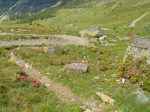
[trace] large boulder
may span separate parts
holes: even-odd
[[[93,27],[91,28],[90,28],[83,30],[79,32],[82,38],[83,37],[91,37],[98,38],[102,36],[103,36],[103,34],[100,28],[101,27]]]
[[[135,40],[128,46],[124,59],[125,61],[129,55],[131,55],[135,58],[140,58],[147,57],[147,63],[150,64],[150,39],[139,38]]]
[[[84,73],[88,72],[89,65],[84,63],[70,63],[72,64],[68,64],[64,67],[65,71],[67,69],[71,69],[83,72]]]

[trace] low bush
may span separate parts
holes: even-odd
[[[8,100],[7,91],[6,87],[4,85],[0,85],[0,105],[6,105]]]
[[[120,65],[119,70],[118,77],[124,77],[122,78],[129,79],[132,83],[136,84],[140,84],[138,85],[140,86],[145,90],[146,90],[150,91],[150,70],[149,72],[150,68],[150,64],[149,66],[146,61],[148,59],[144,58],[138,59],[140,58],[135,59],[131,56],[128,56],[127,60]]]

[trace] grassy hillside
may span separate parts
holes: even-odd
[[[50,112],[72,112],[70,111],[77,112],[81,112],[81,110],[78,104],[74,104],[66,103],[62,102],[57,99],[52,91],[47,90],[47,88],[43,85],[39,88],[35,88],[33,87],[31,82],[30,81],[20,80],[16,79],[17,75],[17,72],[21,70],[22,69],[18,67],[12,63],[7,62],[6,58],[9,53],[9,51],[2,49],[0,49],[0,56],[1,54],[0,61],[0,104],[0,112],[47,112],[45,111]]]
[[[33,14],[28,14],[22,15],[19,17],[23,19],[22,20],[18,22],[20,23],[24,22],[27,23],[31,22],[34,24],[35,22],[46,28],[49,28],[51,34],[52,33],[71,33],[77,35],[79,30],[86,28],[94,26],[99,26],[116,30],[116,28],[118,33],[118,28],[122,28],[119,31],[120,34],[124,34],[124,36],[127,32],[131,32],[136,33],[142,36],[147,36],[149,35],[149,31],[148,26],[149,28],[149,22],[150,14],[149,14],[142,19],[142,20],[138,22],[135,28],[131,29],[126,29],[130,24],[133,20],[138,18],[144,13],[149,11],[150,7],[149,6],[150,1],[148,0],[141,1],[137,0],[132,1],[128,0],[122,0],[118,2],[116,1],[109,2],[106,4],[102,6],[96,5],[102,0],[94,0],[92,5],[82,8],[75,8],[68,7],[52,9],[48,9],[44,11]],[[90,3],[88,2],[90,1],[86,0],[82,1],[82,5],[86,6],[86,3]],[[75,3],[77,3],[76,4],[81,2],[80,0],[75,1],[77,2],[69,1]]]
[[[99,26],[114,29],[120,27],[126,27],[135,19],[139,17],[144,13],[149,11],[150,8],[148,3],[150,3],[150,1],[142,1],[142,2],[138,0],[131,1],[129,0],[123,0],[119,2],[115,9],[111,10],[115,3],[116,2],[100,7],[94,7],[84,8],[76,9],[78,8],[66,9],[61,9],[56,13],[55,17],[44,20],[38,20],[37,22],[41,23],[40,24],[50,28],[58,28],[66,30],[76,30],[78,31],[82,29],[94,26]],[[149,22],[148,17],[149,19],[150,15],[147,15],[144,19],[137,24],[138,28],[136,27],[135,31],[139,32],[144,25]]]
[[[12,63],[7,62],[6,58],[10,52],[13,52],[24,60],[33,64],[33,67],[49,78],[68,87],[74,94],[83,98],[93,98],[99,102],[103,102],[95,93],[98,91],[106,94],[115,100],[115,104],[104,110],[103,112],[150,112],[150,103],[139,104],[137,100],[137,84],[133,84],[129,81],[122,83],[117,82],[116,77],[118,73],[118,69],[122,64],[123,57],[129,44],[137,37],[141,37],[150,38],[150,14],[148,14],[138,21],[133,28],[129,28],[130,24],[147,12],[150,12],[150,0],[79,0],[65,0],[63,6],[53,9],[49,8],[43,11],[40,11],[36,13],[27,13],[19,15],[22,19],[18,21],[14,19],[5,22],[0,26],[0,30],[13,34],[50,34],[48,35],[57,34],[66,34],[80,36],[78,32],[89,27],[99,26],[106,29],[102,31],[103,34],[108,36],[108,41],[109,41],[115,44],[112,46],[106,46],[100,45],[98,39],[93,39],[94,41],[90,41],[90,46],[81,46],[69,45],[63,46],[55,53],[44,53],[42,47],[39,51],[33,48],[17,46],[2,48],[0,50],[0,111],[5,112],[13,111],[17,112],[21,111],[26,112],[47,112],[84,112],[78,104],[68,103],[60,101],[53,92],[49,90],[43,85],[39,88],[34,88],[31,86],[31,82],[21,81],[16,80],[17,71],[23,70]],[[63,71],[64,65],[76,62],[81,62],[83,61],[87,62],[89,66],[89,71],[86,73],[79,72],[73,70]],[[35,36],[2,35],[0,37],[0,41],[5,40],[10,41],[19,39],[21,40],[43,38],[45,37]],[[150,99],[150,92],[146,91],[142,92]],[[91,47],[91,43],[96,47]],[[148,79],[148,87],[150,82]],[[22,30],[28,30],[26,31],[20,31]],[[45,38],[51,38],[49,36]],[[148,75],[150,75],[148,70]],[[39,46],[43,47],[44,45]]]

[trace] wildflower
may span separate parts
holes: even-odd
[[[130,77],[134,74],[132,72],[128,71],[128,76]]]
[[[144,73],[141,74],[143,78],[147,78],[146,74]]]
[[[135,71],[139,68],[135,65],[134,67],[133,67],[134,72]]]
[[[25,75],[21,75],[17,76],[17,79],[22,80],[29,81],[31,78],[29,76]]]
[[[39,81],[33,81],[32,86],[37,88],[41,86],[41,82]]]

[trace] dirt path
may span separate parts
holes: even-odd
[[[47,76],[43,74],[40,73],[40,71],[32,67],[29,67],[29,64],[25,62],[25,61],[21,59],[16,56],[12,56],[15,58],[15,63],[20,67],[28,74],[33,78],[36,80],[38,80],[49,89],[54,92],[57,98],[62,101],[72,103],[77,103],[82,104],[80,105],[86,109],[90,109],[91,111],[92,112],[99,112],[104,109],[108,107],[109,106],[105,104],[101,104],[101,103],[97,101],[93,98],[86,99],[79,96],[77,96],[74,94],[72,92],[67,86],[60,83],[56,82],[52,80]],[[53,36],[47,35],[35,35],[34,33],[34,36],[46,37],[50,36],[50,39],[37,39],[23,40],[5,41],[0,41],[0,47],[3,47],[17,45],[33,45],[31,46],[46,44],[54,44],[65,45],[72,44],[77,45],[81,45],[85,46],[89,44],[89,41],[83,38],[78,37],[74,36],[62,35],[56,35],[52,37]],[[33,34],[26,34],[26,36],[33,36]]]
[[[145,13],[138,18],[132,21],[132,22],[129,26],[129,28],[135,27],[138,22],[142,19],[149,14],[150,14],[150,12],[147,12]]]
[[[118,0],[113,6],[111,10],[114,10],[117,6],[119,4],[120,0]]]
[[[0,30],[0,36],[10,35],[9,34],[11,33],[1,32]]]
[[[55,44],[63,46],[66,45],[70,44],[77,45],[87,46],[89,43],[90,42],[86,39],[79,37],[75,36],[63,35],[54,35],[53,37],[50,35],[44,35],[28,34],[16,34],[19,35],[28,36],[32,36],[47,37],[51,37],[48,39],[34,39],[22,40],[6,41],[0,41],[0,47],[14,46],[29,45],[43,45],[41,44],[50,45],[48,44],[57,45]]]
[[[28,74],[33,78],[36,80],[38,80],[49,89],[54,92],[57,98],[62,101],[67,102],[73,103],[77,103],[82,104],[80,105],[86,109],[90,109],[91,111],[92,112],[99,112],[104,109],[108,107],[109,106],[105,104],[101,104],[101,103],[97,101],[93,98],[86,99],[79,96],[77,96],[74,94],[72,92],[67,86],[60,83],[56,82],[52,80],[47,76],[43,74],[40,73],[40,71],[32,67],[29,67],[29,64],[27,63],[23,60],[15,56],[13,56],[15,59],[15,63],[20,67]],[[24,45],[33,45],[31,46],[46,44],[46,45],[51,44],[58,44],[63,46],[64,45],[72,44],[77,45],[81,45],[85,46],[89,45],[89,41],[83,38],[78,37],[74,36],[62,35],[55,35],[53,36],[49,35],[45,35],[27,34],[18,34],[16,35],[32,36],[49,37],[51,38],[47,39],[35,39],[23,40],[5,41],[0,41],[0,47],[12,46],[17,45],[17,46]],[[11,33],[10,35],[12,35]]]
[[[93,99],[85,99],[77,96],[73,94],[71,90],[66,86],[57,82],[56,82],[52,80],[48,77],[47,76],[40,73],[41,72],[32,67],[26,66],[28,65],[30,65],[21,59],[15,56],[12,57],[16,59],[15,60],[16,65],[17,65],[23,69],[23,71],[24,71],[28,74],[33,78],[36,80],[38,80],[48,88],[55,93],[56,97],[60,100],[65,102],[74,103],[80,103],[84,108],[92,110],[90,111],[93,112],[99,112],[106,108],[107,107],[109,106],[105,104],[101,104],[97,101],[92,98]]]

